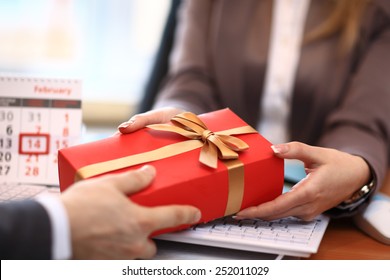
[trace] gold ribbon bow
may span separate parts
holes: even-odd
[[[217,168],[218,157],[220,160],[238,159],[238,153],[249,148],[249,147],[243,140],[230,135],[237,134],[241,134],[256,133],[256,130],[249,126],[245,126],[241,127],[218,132],[211,132],[207,127],[196,115],[190,112],[184,112],[173,117],[171,121],[173,125],[165,124],[157,124],[146,126],[152,129],[160,131],[167,131],[176,133],[193,140],[199,140],[203,142],[201,149],[199,160],[202,163],[212,168]]]

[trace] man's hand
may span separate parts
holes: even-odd
[[[201,215],[199,210],[191,206],[183,206],[175,205],[155,207],[143,207],[132,202],[126,195],[138,192],[150,184],[155,176],[155,169],[150,166],[145,166],[137,170],[115,175],[107,175],[99,178],[78,182],[62,194],[61,198],[67,211],[70,223],[73,254],[73,258],[80,259],[122,259],[151,258],[156,252],[156,247],[154,243],[149,237],[151,233],[161,229],[173,227],[183,224],[193,224],[199,220]]]

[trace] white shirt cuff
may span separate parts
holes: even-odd
[[[72,254],[70,229],[69,220],[66,210],[59,198],[53,195],[39,195],[36,199],[46,210],[49,216],[51,222],[52,234],[52,259],[69,259]]]

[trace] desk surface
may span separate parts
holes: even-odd
[[[390,245],[383,244],[371,238],[354,225],[352,219],[345,218],[333,220],[330,223],[322,241],[317,254],[313,254],[309,259],[315,260],[324,259],[332,260],[339,259],[349,259],[356,260],[360,259],[364,260],[375,259],[383,259],[390,260]],[[390,171],[389,171],[381,191],[383,193],[390,196]]]
[[[324,259],[328,260],[345,259],[357,260],[384,259],[390,260],[390,246],[381,243],[368,236],[357,228],[351,219],[347,218],[333,220],[331,221],[320,245],[318,253],[311,255],[310,260],[319,260]]]

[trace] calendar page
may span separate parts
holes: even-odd
[[[59,185],[58,177],[57,150],[79,143],[80,139],[82,118],[81,105],[81,90],[82,84],[80,80],[72,79],[51,79],[0,75],[0,183],[30,183],[48,185]]]

